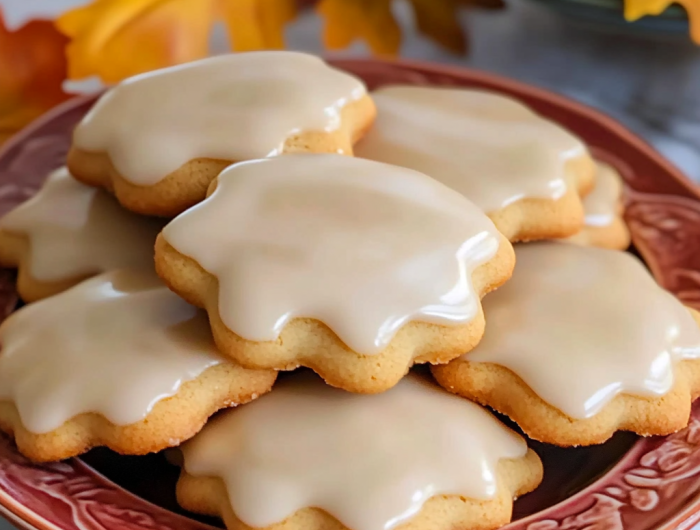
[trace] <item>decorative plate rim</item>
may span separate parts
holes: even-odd
[[[369,77],[383,70],[409,76],[409,83],[423,78],[429,84],[470,84],[508,94],[517,94],[521,99],[536,101],[551,108],[607,131],[657,166],[656,177],[647,174],[637,185],[645,190],[629,193],[632,207],[639,211],[634,220],[657,229],[653,215],[657,208],[674,213],[673,221],[682,226],[690,220],[700,219],[700,190],[678,169],[660,155],[646,142],[611,118],[591,107],[546,90],[494,74],[446,65],[435,65],[412,60],[394,59],[354,59],[329,57],[330,62],[339,67],[354,72],[361,69]],[[567,523],[572,517],[584,515],[595,508],[596,500],[614,490],[619,490],[626,495],[650,495],[650,488],[624,490],[615,485],[631,473],[634,482],[635,473],[654,474],[660,480],[670,473],[647,466],[644,461],[668,445],[698,448],[698,463],[692,462],[693,477],[700,474],[700,437],[689,439],[696,431],[700,433],[700,403],[696,403],[690,429],[669,437],[639,440],[603,475],[573,495],[543,510],[513,522],[505,528],[512,530],[573,530],[592,527]],[[189,527],[199,529],[210,527],[155,505],[110,481],[98,471],[78,459],[64,464],[65,468],[82,474],[95,484],[108,484],[110,493],[120,495],[126,494],[137,501],[138,506],[152,508],[151,520],[153,528]],[[62,530],[58,526],[12,497],[3,487],[5,466],[32,467],[17,455],[8,464],[6,441],[0,440],[0,513],[16,524],[38,530]],[[73,112],[94,100],[98,95],[86,95],[72,98],[43,115],[12,137],[0,149],[1,162],[27,141],[33,133],[63,115]],[[642,233],[635,240],[654,273],[662,284],[678,294],[684,287],[685,277],[674,278],[668,275],[658,251],[664,247],[653,238],[663,237],[652,232]],[[682,507],[676,514],[663,513],[660,520],[652,526],[644,526],[644,530],[669,529],[681,524],[684,528],[700,521],[700,487],[694,494],[685,499]],[[618,157],[599,146],[594,151],[614,163],[629,181],[640,176],[624,156]],[[695,278],[687,302],[700,307],[700,271]],[[680,271],[692,275],[700,270],[700,256],[690,265]],[[668,185],[669,190],[659,191],[643,179],[654,183],[659,174],[667,180],[657,186]],[[74,521],[74,525],[82,530],[102,528],[98,522],[86,528]],[[120,528],[136,528],[134,521],[124,521]],[[576,507],[583,499],[594,503]],[[558,512],[568,512],[574,514],[565,518]],[[177,524],[172,521],[188,522],[192,524]],[[642,502],[640,511],[647,510]]]

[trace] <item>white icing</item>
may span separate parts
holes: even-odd
[[[387,392],[371,396],[348,393],[328,386],[316,377],[303,372],[280,381],[271,393],[250,404],[222,414],[209,423],[200,434],[183,446],[185,470],[191,475],[223,478],[233,510],[240,520],[253,527],[264,527],[280,522],[305,507],[321,508],[352,530],[388,530],[412,518],[429,498],[444,493],[482,500],[493,499],[498,487],[497,467],[499,460],[523,457],[528,450],[524,440],[477,405],[448,393],[411,374]]]
[[[14,401],[24,426],[33,433],[50,432],[78,414],[90,412],[100,413],[115,425],[126,425],[142,420],[157,402],[176,393],[183,382],[194,379],[208,368],[222,362],[213,342],[206,314],[185,302],[170,291],[151,273],[122,270],[106,273],[86,281],[60,294],[24,307],[11,315],[0,326],[0,400]]]
[[[623,187],[621,178],[617,172],[609,165],[598,161],[595,185],[592,191],[583,199],[583,203],[585,212],[585,226],[602,227],[611,225],[619,214],[619,210]]]
[[[295,134],[307,131],[333,131],[341,126],[340,110],[348,103],[366,95],[364,84],[357,78],[330,67],[318,57],[291,51],[263,51],[223,55],[143,74],[124,81],[106,93],[75,129],[74,146],[85,151],[106,152],[120,175],[135,185],[152,186],[189,161],[200,157],[236,161],[247,160],[280,154],[286,139]]]
[[[619,393],[651,397],[663,396],[672,388],[674,381],[674,364],[683,359],[700,358],[700,329],[686,308],[669,293],[659,286],[637,258],[619,251],[548,242],[519,245],[516,249],[517,264],[512,279],[499,290],[485,298],[486,332],[479,345],[461,358],[468,361],[495,363],[511,369],[545,401],[573,418],[587,418],[596,414]]]
[[[461,193],[486,212],[490,213],[521,199],[530,198],[558,199],[573,185],[565,168],[567,161],[586,154],[587,150],[581,141],[556,124],[538,115],[524,105],[508,97],[478,90],[437,87],[403,86],[388,86],[376,90],[372,95],[378,110],[377,121],[354,149],[356,156],[406,167],[425,173]]]
[[[105,192],[82,184],[73,179],[64,167],[52,173],[36,195],[10,212],[0,219],[0,229],[27,236],[29,243],[28,268],[33,279],[46,282],[68,280],[121,268],[152,270],[155,238],[165,222],[159,220],[138,216],[121,208],[115,200]]]
[[[447,325],[466,324],[477,315],[480,300],[471,283],[471,272],[496,254],[501,237],[491,221],[464,197],[424,175],[404,168],[338,155],[289,155],[233,165],[219,175],[216,190],[209,198],[176,218],[162,230],[166,241],[218,279],[218,309],[223,323],[236,334],[251,341],[275,340],[286,324],[295,317],[313,318],[325,322],[352,350],[365,354],[379,353],[405,323],[415,320]]]

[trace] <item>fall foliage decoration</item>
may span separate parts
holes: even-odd
[[[210,0],[97,0],[92,3],[69,11],[58,18],[55,25],[70,39],[66,52],[69,64],[69,79],[81,79],[97,74],[105,83],[113,83],[132,75],[167,66],[199,59],[208,54],[208,39],[214,2]]]
[[[224,22],[236,52],[258,49],[282,48],[284,44],[282,36],[284,26],[296,16],[296,0],[95,0],[91,4],[71,10],[60,16],[56,22],[58,28],[71,39],[67,49],[70,79],[80,79],[97,74],[105,83],[114,83],[130,76],[163,67],[200,59],[208,55],[210,30],[214,22]]]
[[[323,39],[325,46],[330,49],[345,48],[357,39],[365,41],[373,53],[394,55],[398,53],[401,41],[401,31],[391,11],[392,0],[320,0],[317,10],[325,20]],[[458,20],[458,12],[461,7],[472,6],[491,9],[504,7],[502,0],[407,0],[413,11],[418,31],[446,49],[455,53],[464,53],[467,48],[466,35]]]
[[[431,0],[408,0],[414,11],[414,17],[419,31],[445,48],[455,53],[464,53],[468,49],[464,31],[459,23],[458,14],[459,8],[471,6],[489,9],[499,9],[505,6],[502,0],[444,0],[438,3]]]
[[[193,0],[94,0],[87,5],[68,11],[57,20],[57,26],[70,40],[67,50],[70,79],[80,79],[95,75],[110,84],[132,75],[201,58],[207,55],[211,28],[216,23],[224,23],[234,50],[243,51],[284,47],[284,27],[295,18],[300,4],[316,4],[316,9],[324,21],[322,39],[328,49],[344,48],[358,40],[365,41],[373,53],[391,55],[398,53],[401,43],[401,29],[392,12],[393,0]],[[459,9],[469,6],[498,8],[503,6],[503,0],[405,0],[412,10],[418,31],[450,51],[463,54],[467,48],[467,39],[458,17]],[[673,0],[625,0],[625,15],[630,21],[647,14],[660,14]],[[675,0],[686,8],[693,23],[692,36],[700,44],[700,0]]]
[[[687,12],[690,21],[691,37],[697,44],[700,44],[700,0],[625,0],[625,16],[627,20],[633,21],[647,15],[656,15],[660,14],[672,4],[676,3],[684,7]]]
[[[6,27],[2,11],[0,10],[0,96],[0,144],[18,130],[53,106],[68,98],[62,89],[62,83],[66,76],[66,62],[64,51],[68,39],[57,31],[52,22],[47,20],[33,20],[15,31],[9,31]]]
[[[323,43],[330,49],[340,49],[348,46],[358,39],[365,41],[372,51],[377,54],[397,54],[399,49],[401,40],[401,31],[393,16],[391,9],[392,0],[321,0],[317,7],[317,11],[325,20],[325,25],[323,31]]]
[[[284,48],[284,28],[295,18],[302,7],[313,5],[323,20],[322,42],[329,49],[345,48],[356,41],[364,41],[374,54],[396,55],[401,47],[402,32],[392,10],[394,0],[93,0],[86,5],[67,11],[55,21],[35,20],[14,31],[7,29],[0,9],[0,117],[0,143],[30,121],[68,97],[61,88],[64,78],[80,80],[95,75],[108,84],[136,74],[202,58],[209,54],[209,41],[212,28],[217,22],[226,29],[233,49],[237,51]],[[503,0],[404,0],[412,11],[418,32],[454,53],[464,53],[468,47],[467,35],[459,22],[459,9],[470,6],[493,9],[503,7]],[[631,21],[647,15],[658,15],[674,2],[684,7],[690,19],[692,38],[700,45],[700,0],[625,0],[625,17]]]
[[[80,79],[97,74],[105,82],[111,83],[142,72],[198,59],[207,55],[209,34],[214,23],[224,22],[234,51],[243,51],[284,47],[284,27],[297,16],[300,0],[94,0],[91,4],[68,11],[57,19],[57,27],[71,39],[67,49],[70,79]],[[397,54],[401,40],[401,31],[391,10],[392,0],[319,0],[316,9],[324,19],[323,41],[329,49],[344,48],[356,40],[364,40],[373,52],[379,54]],[[502,7],[502,0],[408,0],[414,11],[419,31],[448,49],[460,53],[466,51],[466,37],[457,17],[459,8],[471,5],[489,8]]]

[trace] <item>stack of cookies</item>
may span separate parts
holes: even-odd
[[[66,167],[55,171],[35,196],[0,220],[0,264],[18,268],[18,291],[27,304],[0,325],[0,428],[14,437],[20,452],[38,462],[73,457],[99,445],[133,456],[179,446],[181,468],[177,499],[186,510],[221,517],[229,529],[308,530],[493,529],[510,521],[513,499],[538,487],[543,465],[521,436],[504,425],[483,405],[510,416],[528,437],[564,447],[602,443],[618,429],[647,435],[671,433],[687,425],[691,402],[700,392],[700,331],[695,314],[658,286],[640,262],[625,250],[630,238],[622,218],[622,183],[614,168],[594,161],[582,141],[513,99],[475,89],[387,86],[369,94],[361,81],[309,55],[288,52],[253,52],[217,57],[132,78],[106,92],[76,128]]]

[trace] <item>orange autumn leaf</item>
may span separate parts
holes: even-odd
[[[633,21],[647,15],[656,15],[660,14],[668,8],[671,4],[676,3],[684,7],[688,13],[691,29],[691,37],[696,43],[700,44],[700,0],[625,0],[625,16],[627,20]]]
[[[334,49],[345,48],[358,39],[365,41],[373,52],[377,54],[396,54],[399,50],[401,39],[400,29],[391,12],[392,0],[321,0],[317,7],[317,11],[324,17],[325,21],[323,33],[323,41],[327,48]]]
[[[498,0],[408,0],[413,9],[418,31],[448,50],[457,53],[465,53],[467,46],[467,40],[465,32],[459,21],[458,12],[461,7],[473,6],[493,9],[503,7],[503,2]]]
[[[62,84],[66,74],[66,64],[64,52],[67,39],[57,31],[51,22],[46,20],[36,20],[28,23],[15,31],[10,31],[6,28],[1,10],[0,13],[0,90],[0,143],[18,130],[53,106],[70,97],[62,91]]]
[[[244,51],[275,48],[279,49],[284,47],[283,31],[286,24],[296,18],[297,10],[297,0],[230,0],[222,2],[221,6],[222,14],[228,30],[230,38],[236,51]]]
[[[109,84],[133,75],[206,57],[209,52],[209,37],[212,25],[219,20],[225,22],[235,51],[283,47],[283,26],[296,15],[296,3],[292,0],[96,0],[90,4],[69,11],[57,19],[57,27],[72,40],[67,50],[69,64],[69,77],[74,80],[96,75]]]
[[[401,40],[401,31],[391,11],[392,0],[321,0],[317,10],[325,19],[325,23],[323,39],[326,46],[333,49],[346,47],[356,40],[365,40],[373,52],[381,54],[397,54]],[[418,31],[447,49],[456,53],[466,52],[466,35],[459,21],[458,12],[461,7],[470,6],[496,8],[504,6],[502,0],[409,0],[409,4],[413,9]]]
[[[414,11],[417,28],[421,33],[430,38],[449,50],[458,53],[466,52],[466,40],[464,32],[457,18],[458,3],[454,0],[441,1],[427,0],[408,0]]]

